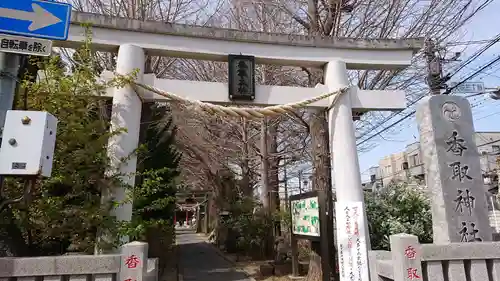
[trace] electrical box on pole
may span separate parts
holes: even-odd
[[[229,79],[229,99],[233,101],[241,100],[250,101],[255,99],[255,57],[251,56],[237,55],[229,55],[228,59]]]
[[[34,176],[38,175],[46,177],[50,177],[52,169],[53,158],[55,146],[57,124],[58,120],[52,115],[46,112],[9,110],[7,113],[4,128],[2,142],[0,149],[0,175],[25,176]]]

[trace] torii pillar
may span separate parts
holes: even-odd
[[[110,169],[108,173],[119,177],[122,182],[121,186],[115,186],[111,192],[110,197],[104,197],[119,203],[117,207],[113,208],[112,213],[118,221],[131,221],[132,215],[132,199],[128,194],[127,190],[134,187],[135,181],[137,162],[137,157],[135,151],[138,147],[142,106],[142,102],[132,86],[126,85],[122,87],[112,89],[113,95],[112,111],[111,116],[111,132],[116,133],[110,139],[108,143],[108,156],[110,159]],[[145,61],[145,54],[142,48],[129,44],[125,44],[120,46],[118,53],[117,60],[116,73],[123,75],[129,75],[138,70],[137,75],[137,81],[142,81],[143,77]],[[122,237],[122,242],[128,242],[128,237]],[[120,130],[126,130],[117,133]]]
[[[354,89],[351,87],[348,92],[340,97],[335,105],[328,111],[328,124],[330,140],[331,164],[333,169],[332,182],[334,182],[336,194],[337,204],[361,202],[363,207],[361,211],[364,219],[362,223],[365,231],[360,231],[363,245],[360,249],[363,253],[358,253],[358,257],[367,268],[368,266],[368,251],[371,247],[370,238],[368,232],[368,225],[365,207],[357,149],[355,131],[352,113],[352,98],[356,95],[351,95]],[[325,67],[324,75],[324,82],[329,91],[334,91],[340,88],[349,87],[349,81],[347,75],[347,70],[345,62],[339,61],[329,61]],[[337,232],[343,232],[341,223],[338,220]],[[337,237],[337,244],[347,241],[341,241],[342,237]],[[342,248],[338,249],[340,256],[344,255]],[[345,280],[341,271],[341,280]],[[366,281],[367,275],[362,279]],[[333,98],[330,98],[330,102],[333,102]],[[342,216],[345,214],[336,214]]]
[[[351,97],[350,93],[346,93],[339,98],[336,104],[328,113],[328,120],[330,140],[331,163],[333,168],[332,178],[335,182],[337,201],[345,201],[364,202],[356,142],[355,130],[353,122]],[[332,61],[326,64],[325,70],[324,81],[329,91],[334,91],[342,88],[349,87],[346,64],[340,61]],[[333,97],[331,97],[329,102],[333,102]]]

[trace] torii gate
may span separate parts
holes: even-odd
[[[386,39],[339,39],[311,37],[298,35],[284,35],[169,24],[161,22],[149,22],[74,12],[68,41],[56,42],[58,46],[74,48],[86,38],[81,23],[92,23],[92,42],[97,50],[118,51],[116,72],[125,75],[139,69],[138,81],[172,93],[192,99],[215,103],[229,103],[227,83],[185,81],[160,79],[151,74],[144,75],[145,54],[151,55],[219,61],[226,61],[229,54],[255,55],[256,63],[310,67],[321,67],[325,69],[324,85],[319,85],[315,88],[276,86],[257,86],[255,99],[252,104],[265,105],[291,103],[349,86],[347,69],[394,70],[409,66],[414,53],[423,47],[423,39],[392,40]],[[331,145],[333,173],[336,188],[337,202],[363,202],[363,195],[353,120],[353,112],[400,110],[405,108],[405,93],[401,91],[365,91],[351,86],[349,92],[339,99],[336,106],[329,111],[328,117]],[[121,173],[132,174],[136,171],[136,157],[130,157],[122,163],[138,146],[141,111],[141,101],[131,86],[109,90],[109,95],[113,97],[112,120],[112,129],[126,128],[127,132],[116,136],[109,142],[109,154]],[[132,203],[120,205],[115,214],[119,220],[131,220]],[[328,107],[332,99],[315,102],[311,107]],[[152,93],[146,93],[145,100],[164,100],[164,98]],[[125,199],[125,192],[123,187],[114,194],[118,200]],[[124,178],[125,184],[134,185],[134,176]]]
[[[186,211],[185,216],[185,221],[188,221],[189,216],[188,211],[192,212],[197,221],[196,226],[197,226],[196,231],[199,232],[203,231],[207,232],[209,227],[209,217],[208,219],[209,210],[208,210],[211,202],[209,194],[213,191],[201,190],[194,190],[190,192],[182,192],[176,194],[176,209],[182,211]],[[177,211],[174,218],[174,225],[178,220],[177,215]],[[202,223],[201,219],[201,210],[203,210],[204,215]],[[180,221],[184,218],[179,217]],[[187,203],[188,201],[192,201],[192,203]],[[200,209],[201,205],[204,208]]]

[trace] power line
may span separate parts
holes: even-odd
[[[466,78],[461,81],[452,87],[448,89],[447,90],[444,94],[448,94],[454,89],[460,85],[464,83],[468,80],[472,78],[473,78],[484,70],[490,67],[499,61],[500,61],[500,56],[497,57],[497,58],[493,60],[489,63],[473,73]],[[500,37],[499,38],[500,40]]]
[[[386,127],[380,131],[364,140],[357,144],[358,145],[360,145],[370,140],[391,128],[396,125],[400,123],[411,116],[417,112],[415,111],[413,111],[403,117],[397,121]],[[421,99],[420,97],[419,100]]]
[[[459,67],[453,74],[447,74],[444,78],[448,80],[452,77],[458,73],[458,71],[465,67],[469,64],[475,59],[495,44],[500,41],[500,33],[491,39],[489,44],[485,46],[481,49],[476,52],[471,56],[464,62]],[[376,136],[380,135],[380,133],[386,131],[393,126],[399,124],[402,120],[399,120],[389,126],[385,128],[380,132],[362,141],[358,145],[362,144]],[[394,113],[389,116],[377,125],[379,126],[387,122],[399,113]],[[418,98],[411,102],[411,103],[408,107],[412,106],[422,99],[426,95],[423,95]],[[358,139],[360,139],[376,129],[373,129],[361,135]],[[416,112],[414,110],[413,112],[403,117],[402,116],[403,120],[411,116]],[[465,81],[463,79],[460,83],[451,88],[451,90],[457,87]],[[472,75],[469,79],[473,77]],[[476,73],[474,76],[478,74]]]
[[[477,146],[478,148],[484,146],[495,143],[500,142],[500,139],[497,139],[490,141]]]
[[[452,42],[444,44],[448,47],[453,46],[476,45],[477,45],[489,43],[495,39],[485,39],[483,40],[474,40],[458,42]]]
[[[377,125],[379,126],[386,123],[387,122],[395,116],[399,114],[401,112],[395,112],[387,117],[381,122]],[[412,106],[422,99],[425,95],[425,94],[414,100],[407,106],[408,108]],[[358,137],[358,139],[360,139],[362,138],[373,131],[375,129],[373,129],[368,132],[365,133]]]
[[[448,74],[444,76],[448,79],[448,80],[455,75],[464,67],[468,65],[475,59],[480,55],[493,46],[494,44],[499,42],[500,38],[500,33],[487,41],[491,43],[485,46],[481,49],[477,51],[466,60],[459,67],[459,69],[452,74]],[[400,113],[393,113],[387,117],[378,124],[378,126],[384,124],[390,120],[395,116],[399,114]],[[423,95],[411,102],[408,106],[409,107],[413,106],[415,104],[421,100],[426,95]],[[358,139],[360,139],[367,135],[375,130],[374,128],[358,137]],[[408,117],[404,117],[402,118],[406,118]]]
[[[489,117],[500,114],[500,111],[495,111],[497,112],[494,112],[485,116],[479,117],[481,118],[477,118],[476,120],[473,121],[477,121],[482,120]]]
[[[401,113],[401,111],[393,113],[392,114],[388,116],[380,122],[378,123],[376,127],[378,127],[392,119],[394,117]],[[407,105],[407,108],[409,108],[414,105],[418,102],[424,97],[431,92],[426,92],[426,93],[421,95],[417,98],[411,101],[410,104]],[[369,134],[375,130],[376,129],[373,129],[369,131],[362,134],[361,136],[357,137],[358,140]]]
[[[488,0],[484,2],[475,10],[475,11],[467,16],[462,22],[463,24],[469,20],[473,17],[479,12],[484,9],[494,1],[495,0]]]
[[[370,140],[386,131],[405,120],[416,113],[416,110],[413,110],[413,111],[404,116],[395,122],[376,133],[357,144],[358,145],[360,145]],[[500,61],[500,56],[497,57],[497,58],[493,60],[489,63],[473,73],[466,78],[459,82],[457,85],[463,84],[466,81],[474,77],[482,71],[497,62]],[[424,96],[424,95],[417,99],[417,101],[421,100]],[[452,89],[455,88],[454,86]],[[416,103],[415,101],[413,104]]]
[[[492,38],[490,43],[479,50],[471,56],[456,69],[455,70],[452,74],[448,73],[450,74],[445,75],[445,77],[450,77],[450,78],[458,73],[458,72],[471,63],[478,57],[495,44],[500,41],[500,33],[493,38]]]
[[[455,75],[462,69],[468,65],[492,46],[500,41],[500,33],[488,40],[482,40],[490,43],[483,47],[472,55],[458,67],[459,68],[453,72],[455,73],[445,75],[445,79],[448,80]],[[379,127],[387,122],[395,116],[400,113],[393,113],[380,122],[378,125]],[[423,95],[411,102],[408,106],[409,108],[421,100],[425,95]],[[362,138],[370,133],[376,129],[373,129],[369,131],[362,134],[358,139]],[[459,86],[459,83],[452,88],[453,89]],[[402,118],[409,118],[406,116]],[[367,141],[362,141],[363,143]]]

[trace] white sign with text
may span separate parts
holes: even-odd
[[[451,82],[449,87],[454,87],[452,91],[458,93],[480,93],[485,91],[485,87],[483,82],[465,82],[459,85],[458,84],[457,82]]]
[[[14,53],[19,54],[41,56],[50,56],[52,49],[52,41],[44,39],[25,37],[8,35],[6,34],[0,34],[0,52]]]
[[[340,281],[369,281],[369,276],[367,250],[366,235],[364,220],[363,202],[335,202],[336,212],[337,238],[339,269]]]

